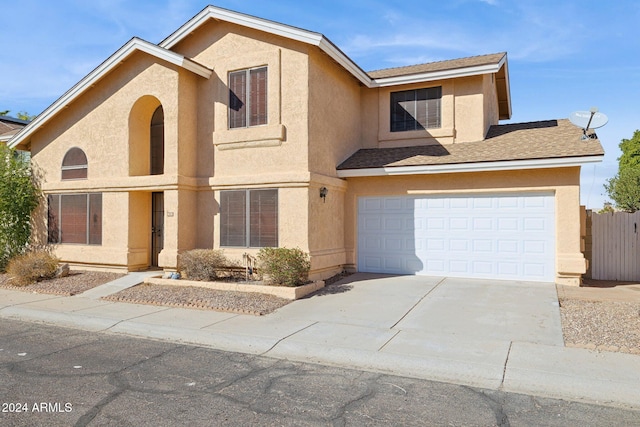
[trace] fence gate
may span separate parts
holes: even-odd
[[[591,234],[591,249],[590,266],[591,278],[595,280],[640,281],[640,210],[634,213],[616,212],[599,214],[588,211],[588,218],[587,235]],[[589,234],[589,224],[591,229]]]

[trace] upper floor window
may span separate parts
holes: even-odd
[[[87,158],[83,150],[77,147],[73,147],[67,151],[63,159],[61,170],[61,176],[62,180],[81,179],[86,179],[88,174],[88,165]]]
[[[391,92],[390,121],[391,132],[421,130],[441,127],[441,109],[442,87],[434,87],[420,89],[396,92]]]
[[[267,67],[261,67],[242,70],[229,73],[229,128],[240,128],[267,124]]]
[[[164,173],[164,119],[163,106],[158,106],[151,119],[150,132],[150,175],[160,175]]]

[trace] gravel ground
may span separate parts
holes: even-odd
[[[231,291],[220,291],[192,286],[184,287],[142,284],[102,298],[111,301],[181,307],[207,309],[244,314],[262,315],[270,313],[292,301],[269,295],[255,293],[247,293]]]
[[[567,346],[628,353],[635,354],[640,354],[640,302],[589,301],[574,299],[560,299],[561,315],[564,339]]]
[[[3,288],[28,292],[71,296],[80,293],[124,276],[124,274],[103,272],[74,270],[70,272],[69,276],[65,277],[42,281],[23,286],[12,286],[8,274],[0,274],[0,288]]]

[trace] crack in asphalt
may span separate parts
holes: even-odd
[[[496,421],[496,425],[499,427],[510,427],[510,422],[507,414],[504,409],[505,399],[504,395],[500,392],[497,392],[496,396],[494,397],[483,390],[476,389],[472,387],[466,386],[461,386],[462,388],[467,390],[480,397],[486,402],[491,409],[495,417]]]
[[[108,405],[121,395],[127,391],[133,390],[129,383],[125,378],[121,377],[122,373],[136,367],[163,357],[172,352],[182,347],[176,345],[151,357],[139,360],[114,372],[106,374],[108,383],[116,388],[115,390],[111,392],[104,398],[87,410],[78,420],[74,425],[77,427],[85,427]]]

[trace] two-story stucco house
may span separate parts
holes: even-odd
[[[363,70],[321,34],[210,6],[157,45],[134,38],[55,102],[12,139],[11,146],[31,149],[33,163],[48,201],[41,209],[39,240],[54,244],[59,258],[76,266],[134,270],[156,267],[175,270],[179,253],[194,248],[223,248],[228,256],[239,258],[264,246],[298,247],[311,253],[313,278],[328,277],[345,268],[360,271],[578,283],[586,265],[581,249],[579,190],[580,166],[603,159],[603,151],[598,139],[581,140],[582,131],[565,120],[499,125],[499,120],[512,117],[507,54],[501,53],[370,72]]]

